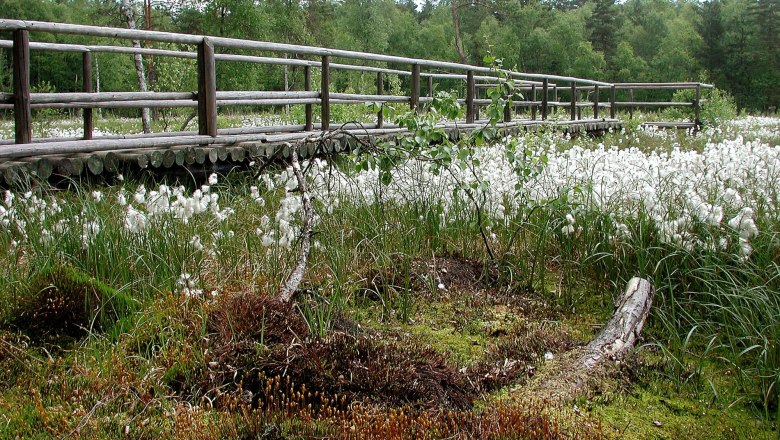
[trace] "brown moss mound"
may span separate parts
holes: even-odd
[[[521,384],[534,375],[536,370],[535,365],[542,360],[546,352],[557,354],[571,349],[573,345],[569,333],[549,324],[524,322],[510,329],[486,355],[484,359],[472,367],[467,372],[472,381],[480,390],[489,392],[511,384]]]
[[[392,406],[413,405],[424,407],[467,408],[473,402],[466,377],[448,364],[445,356],[432,350],[418,347],[411,340],[363,334],[355,336],[337,332],[324,339],[315,339],[310,337],[304,322],[292,306],[262,295],[240,294],[226,298],[212,310],[208,318],[209,346],[205,370],[198,388],[203,396],[216,403],[234,402],[231,395],[240,394],[243,401],[251,400],[260,405],[266,385],[265,378],[279,376],[324,395],[339,395],[351,401],[363,401]]]

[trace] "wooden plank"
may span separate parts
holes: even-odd
[[[330,60],[328,55],[322,56],[321,65],[321,88],[320,92],[321,108],[321,130],[325,131],[329,129],[330,121],[330,107],[329,84],[330,69],[329,68]]]
[[[413,64],[411,70],[412,74],[411,85],[411,96],[409,101],[411,109],[416,112],[419,110],[420,86],[420,64]],[[472,78],[473,81],[473,75]]]
[[[610,117],[611,119],[615,119],[616,115],[616,88],[613,84],[610,89]]]
[[[311,131],[313,126],[313,108],[312,104],[305,104],[305,131]],[[304,88],[306,92],[311,91],[311,81],[312,77],[311,72],[311,66],[304,66]]]
[[[571,89],[570,91],[571,95],[570,120],[572,121],[576,120],[577,93],[577,90],[576,83],[572,82],[571,85]]]
[[[377,72],[376,81],[376,87],[377,95],[383,95],[384,91],[384,85],[383,76],[382,72]],[[383,110],[381,107],[377,113],[377,117],[376,128],[381,129],[383,126],[384,121],[383,118]],[[428,78],[431,80],[433,79]]]
[[[82,91],[86,93],[92,93],[92,60],[91,53],[85,51],[82,55],[82,68],[83,72],[82,85]],[[90,108],[85,108],[83,111],[83,138],[86,140],[92,139],[94,130],[93,110]]]
[[[198,60],[197,64],[198,74],[198,118],[199,134],[213,137],[217,136],[217,110],[216,87],[216,72],[214,54],[214,46],[209,38],[203,38],[198,45]]]
[[[466,96],[466,123],[473,123],[475,119],[475,107],[474,103],[475,95],[475,89],[474,72],[470,70],[467,73]]]
[[[13,31],[12,69],[13,74],[15,137],[16,144],[25,144],[32,142],[32,121],[30,93],[31,95],[29,73],[30,66],[29,47],[29,34],[27,30],[21,29]]]

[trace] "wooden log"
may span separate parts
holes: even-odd
[[[27,169],[31,175],[43,180],[47,179],[52,175],[54,168],[53,162],[48,157],[36,157],[34,158],[25,158],[19,159],[19,162],[27,164]]]
[[[576,120],[577,93],[577,89],[576,84],[577,83],[573,82],[571,84],[571,89],[570,91],[571,95],[570,120],[572,121]]]
[[[91,53],[85,51],[82,55],[82,70],[83,74],[82,83],[82,91],[86,93],[92,93],[92,62]],[[90,108],[85,108],[83,111],[83,138],[86,140],[92,139],[94,130],[93,110]]]
[[[31,92],[29,74],[30,65],[29,50],[29,34],[27,30],[21,29],[13,31],[12,69],[13,75],[13,88],[14,92],[13,103],[15,126],[15,143],[22,144],[30,143],[32,138]]]
[[[381,96],[384,92],[384,87],[383,74],[378,71],[376,79],[376,87],[377,95]],[[380,108],[377,113],[377,117],[376,128],[383,128],[383,108]]]
[[[412,64],[412,68],[411,71],[412,75],[411,86],[411,96],[409,100],[410,106],[411,109],[416,112],[419,110],[420,86],[420,64]]]
[[[701,92],[701,86],[697,84],[695,91],[695,95],[693,103],[692,101],[694,112],[694,116],[693,121],[696,126],[697,127],[701,126],[700,108]]]
[[[148,157],[149,157],[151,166],[155,168],[159,168],[162,166],[163,162],[163,150],[154,150],[149,152]]]
[[[352,100],[356,102],[409,102],[414,98],[411,96],[398,96],[377,94],[373,95],[363,94],[337,93],[330,93],[330,99],[332,103],[335,100]],[[417,99],[418,103],[420,98],[418,95]]]
[[[210,163],[214,163],[218,162],[219,159],[218,152],[217,148],[209,148],[211,149],[207,149],[208,153],[207,156]]]
[[[176,155],[174,151],[169,149],[167,150],[163,150],[162,153],[163,158],[162,162],[162,166],[166,168],[171,168],[176,162]]]
[[[115,173],[119,171],[120,160],[116,152],[109,151],[97,153],[94,155],[102,159],[103,163],[104,172]]]
[[[474,72],[470,70],[467,72],[466,95],[466,123],[473,123],[475,119],[475,107],[474,103],[475,95],[475,90]]]
[[[542,120],[546,120],[548,115],[548,88],[549,86],[547,77],[543,81],[542,101],[541,114]]]
[[[198,45],[198,60],[197,64],[198,74],[198,118],[199,134],[213,137],[217,136],[216,72],[214,56],[214,46],[209,38],[203,38]]]
[[[616,106],[624,106],[635,107],[692,107],[694,102],[640,102],[632,101],[630,102],[616,102]]]
[[[616,89],[614,85],[610,87],[610,117],[611,119],[615,119],[616,115]]]
[[[85,163],[86,167],[92,175],[100,175],[104,170],[104,166],[102,158],[95,154],[89,154],[85,156]]]
[[[115,153],[118,160],[123,165],[137,167],[141,169],[146,169],[149,165],[149,157],[147,153],[142,151],[125,152],[121,151]]]
[[[16,162],[5,162],[0,164],[0,172],[6,185],[12,187],[20,184],[27,173],[26,168],[27,164]]]
[[[207,156],[208,152],[207,149],[203,148],[199,148],[195,147],[197,148],[193,148],[195,163],[199,164],[200,165],[204,164],[206,161]]]
[[[313,126],[313,108],[312,104],[305,104],[305,124],[304,131],[311,131]],[[311,79],[311,66],[308,65],[304,67],[304,89],[308,92],[312,90]],[[317,93],[316,96],[320,96]]]
[[[330,74],[329,67],[330,60],[328,55],[322,56],[321,65],[321,89],[320,93],[321,107],[321,130],[326,132],[329,128],[330,122],[330,107],[329,84],[329,78]]]
[[[182,149],[174,149],[170,150],[173,151],[175,159],[175,163],[177,166],[181,166],[185,165],[186,161],[186,150]]]

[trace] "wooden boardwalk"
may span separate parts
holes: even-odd
[[[339,104],[391,103],[408,105],[412,111],[422,112],[438,90],[454,90],[463,97],[459,101],[465,109],[465,120],[441,123],[452,139],[487,122],[479,120],[480,109],[494,102],[479,95],[483,90],[513,84],[511,93],[504,92],[503,121],[498,125],[503,133],[511,134],[543,128],[573,133],[596,133],[623,128],[617,116],[619,109],[631,113],[637,108],[691,107],[694,127],[698,126],[702,90],[712,87],[702,83],[610,83],[582,78],[498,70],[489,67],[342,50],[217,37],[55,23],[0,19],[0,31],[12,31],[13,40],[0,40],[0,48],[12,51],[13,93],[0,95],[0,110],[13,110],[16,138],[0,142],[0,183],[12,185],[28,174],[43,180],[53,175],[70,176],[119,172],[127,167],[165,169],[177,166],[207,166],[223,161],[242,162],[284,153],[285,144],[336,128],[347,129],[352,136],[391,137],[403,136],[405,130],[386,124],[380,111],[374,124],[344,124],[331,118],[331,105]],[[173,92],[98,92],[93,90],[92,55],[98,53],[123,53],[132,56],[155,55],[197,60],[198,91]],[[94,137],[93,108],[135,109],[192,107],[197,115],[198,131],[151,133],[122,136]],[[282,65],[303,70],[302,90],[266,91],[217,91],[216,63],[229,62]],[[32,93],[29,76],[31,50],[82,53],[82,91],[62,93]],[[305,124],[264,127],[217,128],[218,109],[235,106],[242,108],[304,106]],[[32,135],[32,109],[81,109],[83,116],[83,137],[68,139],[35,139]],[[74,45],[30,41],[30,32],[60,34],[165,44],[166,49],[121,45]],[[332,89],[331,73],[335,70],[376,74],[375,94],[341,93]],[[634,90],[672,90],[693,89],[696,97],[690,102],[641,102],[633,100]],[[387,75],[396,75],[403,80],[406,96],[386,95]],[[341,151],[350,147],[348,138],[335,139],[326,147],[331,151]],[[312,69],[319,69],[319,87],[312,84]],[[567,120],[560,120],[561,108],[566,109]],[[314,107],[319,109],[319,123],[315,123]],[[314,146],[305,148],[305,154],[314,154]],[[618,100],[619,91],[630,99]],[[195,53],[185,49],[196,45]],[[258,55],[244,55],[249,51]]]

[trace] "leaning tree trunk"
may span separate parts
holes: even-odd
[[[617,307],[612,317],[604,326],[599,335],[586,346],[563,353],[545,366],[528,386],[517,391],[528,398],[550,401],[570,399],[587,392],[594,382],[604,377],[604,369],[610,361],[615,362],[620,361],[636,344],[649,314],[655,292],[654,287],[646,280],[635,277],[630,280],[624,292],[617,302]]]
[[[146,77],[141,54],[134,54],[135,69],[138,77],[139,85],[139,89],[142,93],[147,91]],[[136,29],[136,25],[135,18],[132,7],[130,4],[130,0],[122,0],[121,6],[121,10],[125,18],[129,29]],[[149,112],[149,108],[142,108],[142,123],[144,133],[151,133],[151,126]],[[132,46],[135,48],[141,48],[140,40],[132,40]]]
[[[466,63],[468,62],[463,48],[463,44],[460,35],[459,6],[457,3],[457,0],[451,0],[451,10],[453,21],[454,39],[454,43],[456,51],[462,63]]]

